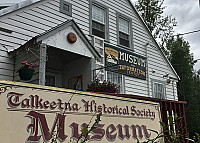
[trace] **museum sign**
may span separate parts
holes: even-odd
[[[156,134],[147,129],[154,130],[158,132],[162,131],[159,123],[160,119],[160,108],[158,103],[151,102],[107,95],[57,88],[20,83],[5,81],[0,81],[0,112],[1,116],[0,121],[1,124],[0,129],[0,134],[1,142],[13,143],[18,142],[22,143],[25,142],[29,143],[48,142],[51,140],[51,136],[53,132],[57,131],[57,125],[60,125],[60,129],[58,133],[58,139],[63,142],[67,142],[71,139],[77,140],[81,133],[81,127],[87,125],[92,118],[91,124],[94,123],[96,113],[102,113],[101,121],[96,126],[99,128],[96,128],[89,134],[90,138],[90,142],[136,142],[137,138],[143,141],[156,137]]]
[[[113,46],[106,44],[104,45],[105,49],[105,64],[106,70],[118,73],[129,76],[134,77],[141,79],[146,79],[146,58],[142,56],[136,54],[132,52]]]

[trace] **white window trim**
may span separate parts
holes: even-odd
[[[105,24],[104,22],[105,26],[105,41],[109,42],[109,8],[101,3],[94,0],[89,0],[89,33],[92,37],[92,19],[93,21],[92,16],[92,5],[94,5],[98,7],[98,6],[103,9],[105,10]],[[98,20],[97,22],[99,22]]]
[[[117,28],[116,26],[117,30],[117,42],[118,46],[122,46],[121,47],[131,50],[129,49],[133,50],[134,49],[133,40],[133,36],[132,23],[132,19],[129,17],[121,13],[117,12],[116,13],[116,24]],[[125,20],[129,21],[129,34],[128,32],[129,38],[129,47],[127,47],[123,45],[120,44],[119,39],[119,30],[120,32],[119,27],[119,18],[125,19]]]

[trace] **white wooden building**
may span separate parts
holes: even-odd
[[[177,84],[179,77],[170,63],[167,59],[151,34],[147,27],[130,0],[40,0],[27,0],[23,2],[4,9],[0,10],[0,80],[5,80],[25,82],[20,80],[17,72],[21,66],[21,61],[39,62],[39,66],[31,80],[26,82],[44,85],[83,90],[87,90],[87,85],[95,78],[102,80],[108,80],[114,82],[120,86],[120,92],[124,94],[128,94],[172,100],[178,100],[177,93]],[[111,58],[112,64],[114,63],[112,52],[104,52],[105,48],[109,48],[119,53],[115,58],[118,69],[120,66],[119,59],[127,68],[114,70],[110,67],[105,66],[108,62],[105,57]],[[72,44],[67,38],[69,33],[73,33],[78,39]]]

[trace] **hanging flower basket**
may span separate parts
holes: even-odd
[[[30,64],[26,61],[22,61],[21,65],[22,63],[23,66],[18,70],[20,79],[23,80],[31,80],[35,71],[34,68],[38,66],[38,63],[30,63]]]
[[[20,69],[19,72],[19,76],[21,80],[31,80],[33,76],[34,72],[34,70],[30,69]]]

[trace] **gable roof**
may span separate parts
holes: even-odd
[[[67,21],[62,23],[57,26],[50,29],[51,30],[46,31],[43,33],[35,37],[36,42],[39,42],[53,35],[66,28],[70,26],[72,26],[75,31],[78,35],[83,41],[87,46],[90,51],[95,57],[96,59],[100,61],[101,55],[100,55],[89,41],[85,35],[81,30],[77,24],[76,24],[74,20],[69,20]]]
[[[45,21],[41,19],[41,23],[36,23],[39,25],[43,25],[39,28],[38,28],[32,24],[28,25],[25,26],[27,27],[23,27],[23,23],[21,24],[17,18],[20,17],[22,21],[23,19],[28,20],[32,18],[32,16],[30,12],[25,12],[25,14],[21,13],[16,16],[10,19],[5,19],[5,21],[0,21],[0,29],[2,26],[6,28],[5,30],[11,31],[11,34],[5,34],[3,31],[3,34],[0,30],[0,34],[5,37],[4,39],[0,39],[0,43],[7,48],[9,52],[20,47],[20,46],[24,44],[33,38],[46,32],[59,25],[61,25],[66,22],[65,18],[67,17],[61,14],[60,12],[60,16],[56,23],[53,23],[49,24],[50,21]],[[0,10],[0,18],[5,15],[13,12],[19,10],[23,9],[32,5],[38,5],[32,10],[34,13],[34,9],[41,9],[42,6],[36,4],[40,2],[44,3],[49,1],[47,0],[27,0],[25,1],[20,3],[2,10]],[[132,0],[127,0],[139,18],[153,40],[156,45],[159,49],[172,70],[174,72],[178,79],[180,79],[178,75],[173,67],[156,41],[148,28],[146,24],[136,9],[131,1]],[[17,25],[14,24],[8,23],[13,21],[21,25],[16,27],[16,31],[11,29]],[[29,30],[25,32],[26,28],[27,29]],[[21,30],[22,31],[17,31],[17,30]],[[20,36],[22,37],[17,37]]]
[[[170,66],[170,67],[177,77],[179,81],[180,79],[180,78],[175,70],[172,65],[169,61],[167,57],[165,55],[161,47],[160,47],[155,39],[149,29],[145,22],[135,7],[131,1],[132,0],[127,0],[132,7],[135,12],[142,22],[142,23],[146,29],[153,40],[154,42],[161,52],[163,56],[167,62]]]

